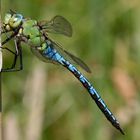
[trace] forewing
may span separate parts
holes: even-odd
[[[39,24],[41,25],[42,29],[49,33],[63,34],[64,35],[70,37],[72,36],[72,27],[69,21],[63,17],[58,15],[54,17],[54,18],[47,22],[45,21],[40,22]]]

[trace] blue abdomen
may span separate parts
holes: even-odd
[[[52,62],[55,63],[63,64],[63,60],[64,61],[66,60],[62,57],[64,56],[61,56],[58,52],[53,46],[51,43],[52,42],[47,41],[49,42],[46,42],[46,47],[43,51],[43,55],[47,60]]]
[[[92,98],[103,113],[107,119],[111,122],[113,126],[119,130],[122,134],[124,134],[123,130],[121,128],[119,123],[115,117],[112,113],[108,108],[107,106],[101,97],[97,92],[93,86],[80,72],[80,71],[77,70],[75,66],[74,66],[62,56],[59,53],[53,46],[50,45],[52,44],[46,44],[49,46],[43,51],[43,55],[49,60],[56,63],[56,62],[62,65],[68,69],[82,84],[86,89]]]

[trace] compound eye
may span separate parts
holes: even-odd
[[[20,22],[23,18],[23,16],[19,14],[16,14],[15,17],[15,22],[19,21],[20,19]]]
[[[13,21],[13,22],[17,22],[19,20],[16,16]]]
[[[10,20],[10,26],[13,28],[17,28],[21,23],[23,18],[22,15],[18,14],[14,15]]]
[[[4,22],[4,24],[8,24],[10,19],[11,19],[12,15],[8,13],[5,15]]]

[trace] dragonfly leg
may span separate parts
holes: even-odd
[[[16,55],[16,53],[10,49],[6,47],[1,47],[1,49],[4,49],[10,52],[15,55]]]
[[[10,68],[3,69],[0,71],[5,72],[12,72],[19,71],[23,69],[22,56],[22,49],[20,45],[20,42],[16,40],[15,41],[15,45],[16,51],[14,52],[11,50],[5,47],[1,49],[6,49],[7,50],[13,54],[14,54],[14,59],[13,63]],[[18,56],[20,60],[20,64],[19,68],[16,68],[15,69],[17,60]]]
[[[15,32],[8,37],[1,43],[3,47],[4,43],[5,44],[14,37],[16,36],[17,32]],[[2,33],[4,33],[3,31]]]

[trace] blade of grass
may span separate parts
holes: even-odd
[[[2,140],[2,99],[1,86],[1,76],[2,62],[2,57],[1,44],[1,13],[0,15],[0,139]],[[0,14],[1,12],[1,0],[0,1]]]

